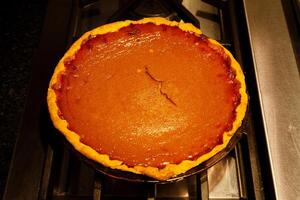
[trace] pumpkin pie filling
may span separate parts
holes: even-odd
[[[58,81],[52,87],[56,94],[60,118],[68,121],[68,128],[80,136],[80,142],[91,147],[99,153],[108,155],[111,160],[120,160],[129,167],[138,166],[148,166],[162,168],[171,163],[177,164],[184,160],[193,160],[210,151],[217,145],[222,143],[223,133],[230,130],[236,117],[236,108],[240,102],[240,83],[236,79],[236,72],[231,67],[231,60],[221,47],[211,44],[203,34],[199,36],[192,32],[186,32],[176,26],[158,25],[151,23],[133,24],[122,28],[117,31],[88,37],[83,41],[79,50],[72,56],[64,60],[65,70],[59,74]]]

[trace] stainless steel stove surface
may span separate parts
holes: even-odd
[[[270,116],[266,111],[271,112],[270,107],[271,100],[265,94],[266,88],[272,89],[260,76],[268,72],[261,68],[261,62],[266,62],[258,53],[263,51],[262,55],[269,56],[266,48],[261,50],[255,35],[254,25],[261,25],[253,15],[247,8],[254,10],[254,5],[250,1],[218,0],[168,0],[113,0],[109,1],[79,0],[49,0],[48,11],[45,23],[44,33],[33,71],[33,78],[29,98],[14,155],[5,194],[4,199],[131,199],[198,199],[207,200],[220,199],[224,200],[237,199],[292,199],[299,196],[299,171],[293,171],[295,183],[285,187],[285,192],[281,184],[290,184],[277,182],[283,180],[282,170],[277,172],[279,165],[273,162],[282,158],[282,153],[274,154],[278,149],[271,149],[274,144],[270,131],[274,131]],[[127,19],[136,19],[152,16],[161,16],[173,20],[189,22],[200,28],[206,35],[219,41],[230,50],[241,64],[246,75],[250,103],[241,140],[231,152],[222,160],[208,170],[176,182],[163,184],[133,183],[108,176],[96,171],[77,156],[65,145],[62,137],[53,127],[48,114],[46,103],[46,94],[49,80],[57,62],[71,43],[88,30],[109,22]],[[288,115],[283,115],[288,119],[294,117],[288,128],[295,146],[299,148],[299,136],[294,135],[299,128],[299,117]],[[288,93],[289,102],[294,103],[299,112],[299,105],[296,100],[300,93],[292,96]],[[298,161],[293,162],[299,167],[299,151],[294,156]],[[292,73],[293,83],[300,83],[298,79]],[[295,62],[286,68],[295,69]],[[276,130],[284,131],[279,124]],[[285,101],[273,100],[277,103],[285,103]],[[299,92],[299,85],[293,89]],[[278,91],[283,95],[288,91]],[[277,120],[283,117],[272,116]],[[281,78],[289,78],[285,75]],[[290,162],[288,157],[286,161]]]

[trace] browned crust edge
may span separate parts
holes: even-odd
[[[246,90],[245,79],[241,68],[230,52],[213,39],[208,39],[211,44],[221,47],[230,58],[231,60],[231,68],[235,70],[236,74],[236,79],[240,82],[241,86],[239,92],[241,96],[240,103],[236,108],[236,117],[231,130],[224,133],[223,138],[223,143],[214,147],[210,152],[205,154],[194,160],[185,160],[178,164],[167,164],[164,168],[160,169],[155,167],[147,167],[141,166],[129,167],[118,160],[111,160],[108,155],[102,154],[99,153],[90,147],[80,142],[80,137],[74,132],[68,129],[68,122],[60,118],[58,106],[56,102],[57,97],[55,92],[52,88],[53,85],[58,82],[59,74],[65,70],[64,60],[72,56],[80,49],[82,42],[90,36],[108,33],[117,31],[121,28],[128,26],[131,24],[142,24],[151,22],[157,25],[164,24],[170,26],[176,26],[184,31],[193,32],[197,35],[201,35],[203,33],[191,24],[181,22],[169,21],[163,18],[145,18],[138,21],[133,21],[127,20],[104,25],[87,32],[78,39],[65,54],[56,66],[54,73],[49,84],[47,100],[50,115],[55,127],[59,130],[74,147],[78,151],[90,159],[102,164],[103,165],[115,169],[127,171],[139,174],[143,174],[160,180],[165,180],[185,172],[194,167],[207,160],[225,148],[234,134],[241,125],[246,111],[248,100]]]

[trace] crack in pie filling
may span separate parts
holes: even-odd
[[[67,52],[57,65],[48,89],[48,105],[51,118],[56,128],[60,130],[74,147],[85,156],[108,167],[143,174],[161,180],[165,180],[184,172],[200,164],[225,148],[231,138],[240,126],[245,114],[247,103],[246,87],[243,74],[239,65],[228,51],[215,41],[204,36],[201,31],[190,24],[185,23],[171,22],[162,18],[146,18],[142,20],[117,22],[99,27],[83,35]]]

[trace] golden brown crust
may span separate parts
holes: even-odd
[[[240,66],[233,57],[230,52],[213,39],[209,39],[210,43],[221,47],[230,58],[231,60],[231,66],[236,72],[236,79],[240,82],[241,86],[239,90],[241,97],[240,103],[236,108],[236,117],[231,130],[224,133],[223,138],[223,143],[214,147],[210,152],[201,156],[195,160],[185,160],[178,164],[169,164],[161,169],[154,167],[147,167],[141,166],[129,167],[118,160],[111,160],[108,155],[100,154],[90,147],[80,142],[80,137],[74,132],[68,129],[68,122],[60,118],[58,106],[56,102],[57,97],[55,92],[52,88],[53,85],[58,82],[58,75],[65,70],[64,60],[67,58],[72,57],[80,48],[83,41],[89,37],[94,35],[105,34],[105,33],[118,31],[120,28],[125,27],[131,24],[142,24],[151,22],[157,25],[163,24],[171,26],[177,26],[184,31],[194,32],[197,36],[203,33],[191,24],[179,22],[169,21],[163,18],[146,18],[138,21],[123,21],[105,25],[94,29],[86,33],[77,40],[65,54],[56,67],[49,86],[47,99],[50,115],[55,127],[63,133],[67,140],[73,145],[76,150],[80,152],[85,156],[105,166],[116,169],[133,172],[133,173],[142,174],[161,180],[165,180],[185,172],[190,169],[198,165],[204,161],[210,158],[225,148],[234,134],[241,125],[245,115],[248,99],[246,92],[246,87],[243,73]]]

